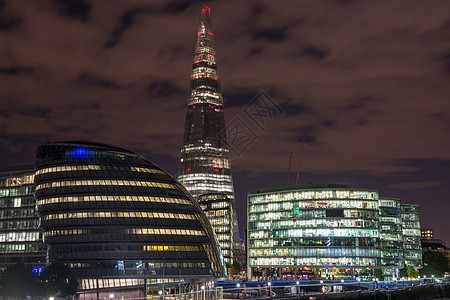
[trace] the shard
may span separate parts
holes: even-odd
[[[232,264],[232,250],[239,240],[233,183],[229,158],[229,150],[226,144],[223,98],[220,87],[219,75],[216,62],[216,54],[209,6],[204,5],[201,12],[193,63],[190,78],[190,95],[188,99],[183,145],[181,151],[181,160],[178,179],[197,200],[202,195],[209,194],[222,195],[225,201],[216,205],[227,207],[228,216],[224,216],[220,210],[206,212],[215,231],[222,249],[226,262]]]

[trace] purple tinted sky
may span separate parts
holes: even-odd
[[[382,196],[401,198],[404,202],[421,204],[422,227],[434,227],[436,236],[450,242],[449,216],[450,202],[450,4],[447,0],[428,2],[420,0],[395,1],[212,1],[212,15],[228,124],[243,116],[244,108],[262,90],[285,111],[280,118],[267,122],[264,129],[252,128],[258,136],[248,148],[232,159],[241,227],[245,224],[246,191],[285,184],[289,152],[294,151],[293,167],[295,171],[302,137],[306,137],[300,182],[340,182],[355,187],[378,189]],[[191,65],[201,2],[185,1],[112,0],[106,1],[68,0],[0,1],[0,166],[33,162],[37,145],[56,140],[86,140],[106,143],[136,151],[176,175],[181,144]]]

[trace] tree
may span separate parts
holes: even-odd
[[[404,277],[404,278],[408,277],[407,269],[406,265],[401,269],[400,269],[399,273],[400,277]]]
[[[416,269],[412,266],[408,266],[407,271],[407,276],[410,278],[416,278],[418,277],[418,273]]]
[[[423,267],[420,271],[420,275],[425,275],[430,277],[433,275],[438,277],[442,277],[444,273],[450,271],[448,258],[440,252],[434,251],[425,251],[422,257],[423,263]]]
[[[242,270],[242,266],[238,263],[237,262],[233,262],[233,264],[231,268],[230,269],[230,275],[239,275]]]
[[[41,282],[44,287],[44,292],[46,297],[59,295],[59,297],[66,298],[75,295],[77,291],[77,283],[76,279],[72,278],[71,273],[69,268],[65,266],[60,263],[54,262],[45,269],[41,276]]]
[[[375,275],[378,280],[383,281],[384,281],[384,278],[383,269],[380,268],[375,270]]]

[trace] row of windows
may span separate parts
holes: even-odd
[[[249,232],[249,238],[253,239],[256,238],[274,238],[278,237],[282,238],[295,237],[334,237],[379,237],[379,231],[377,230],[361,229],[357,228],[353,229],[342,229],[333,228],[329,229],[296,229],[274,230],[257,230]]]
[[[334,257],[336,258],[328,257],[307,257],[303,258],[287,257],[259,257],[257,258],[249,258],[249,266],[283,266],[288,265],[313,266],[336,267],[343,266],[341,267],[354,266],[377,266],[377,258],[357,257]]]
[[[0,233],[0,242],[11,242],[38,241],[42,241],[41,234],[40,232],[30,232],[26,231],[28,232],[16,232]]]
[[[179,235],[200,236],[204,236],[205,232],[201,230],[185,229],[176,229],[154,228],[134,228],[132,229],[125,229],[118,231],[111,230],[105,229],[106,230],[92,229],[78,229],[56,230],[50,230],[45,232],[44,235],[45,237],[52,236],[64,236],[68,235],[89,234],[96,234],[119,233],[123,234],[144,235]]]
[[[305,190],[305,191],[278,193],[269,194],[261,195],[252,195],[249,197],[249,201],[251,204],[256,203],[262,203],[280,201],[300,200],[307,199],[369,199],[378,200],[378,193],[374,191],[365,191],[343,190]]]
[[[25,175],[9,177],[1,179],[0,180],[0,186],[9,187],[19,186],[27,184],[33,184],[34,182],[34,174],[25,174]]]
[[[17,207],[32,206],[34,207],[36,203],[35,198],[30,195],[30,196],[19,197],[9,198],[0,198],[0,208],[10,208]]]
[[[274,247],[280,246],[283,247],[288,247],[292,246],[297,247],[365,247],[380,247],[380,242],[378,238],[366,237],[362,238],[332,237],[311,237],[309,238],[282,238],[260,239],[253,239],[249,241],[249,248]]]
[[[42,249],[43,245],[37,245],[33,243],[34,244],[0,244],[0,253],[6,253],[25,252],[30,252],[28,253],[37,252],[43,252],[46,250]]]
[[[140,196],[104,195],[93,195],[91,196],[70,196],[50,198],[46,198],[38,200],[38,205],[40,206],[49,204],[64,203],[87,202],[115,201],[145,202],[173,203],[178,204],[189,205],[192,203],[186,199],[172,198],[162,197]]]
[[[0,211],[0,220],[3,219],[21,218],[25,218],[36,217],[36,212],[34,208],[33,209],[29,209],[9,210],[4,210]]]
[[[144,279],[82,279],[80,282],[80,288],[83,290],[92,289],[96,289],[97,287],[97,281],[98,283],[98,288],[109,288],[116,287],[139,286],[143,286],[145,282],[144,283]]]
[[[299,209],[301,210],[285,211],[275,211],[275,212],[268,210],[268,212],[262,213],[249,213],[249,221],[264,220],[276,220],[285,219],[300,218],[304,219],[323,218],[366,218],[377,219],[379,215],[378,216],[378,211],[372,210],[345,209],[319,209],[305,210]]]
[[[189,214],[176,213],[158,212],[142,212],[128,211],[124,212],[114,211],[109,211],[101,212],[97,211],[95,212],[74,212],[66,213],[50,214],[42,216],[42,220],[48,220],[67,219],[90,218],[151,218],[174,219],[181,219],[194,220],[196,216]]]
[[[116,171],[129,170],[137,172],[153,173],[158,174],[166,174],[162,171],[157,169],[153,169],[140,167],[127,167],[111,166],[89,165],[74,165],[70,166],[61,166],[45,168],[36,171],[36,175],[47,174],[45,173],[62,172],[74,171],[105,170],[114,170]]]
[[[14,188],[0,189],[0,197],[4,197],[21,196],[26,195],[33,194],[34,190],[34,186],[24,186],[26,187]]]
[[[373,257],[380,256],[380,250],[375,248],[345,248],[341,247],[325,248],[301,248],[294,247],[290,248],[276,248],[256,249],[252,249],[248,252],[250,257],[254,257],[261,256],[259,257],[288,256],[302,256],[325,257],[349,256],[352,257]]]
[[[120,180],[76,180],[72,181],[66,181],[43,183],[36,186],[36,191],[41,189],[62,187],[77,186],[127,186],[155,187],[175,189],[178,188],[173,184],[162,183],[154,182],[142,181]]]
[[[253,222],[249,222],[249,229],[264,229],[291,228],[295,228],[318,227],[343,227],[354,228],[358,227],[373,228],[378,228],[378,221],[373,220],[351,219],[313,219],[311,220],[287,220],[279,221]]]
[[[196,252],[200,251],[200,247],[196,246],[178,246],[158,245],[144,245],[143,248],[144,251],[196,251]]]
[[[36,215],[36,217],[30,220],[23,221],[17,220],[16,220],[12,222],[10,220],[6,221],[0,220],[0,229],[24,229],[37,228],[39,223],[38,217]]]

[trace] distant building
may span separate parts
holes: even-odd
[[[425,228],[427,229],[421,229],[421,238],[424,239],[434,239],[434,230],[429,228]]]
[[[178,179],[192,195],[195,199],[204,194],[225,194],[230,205],[231,235],[231,247],[239,242],[239,233],[231,168],[225,126],[223,97],[221,91],[219,74],[216,59],[216,52],[214,42],[214,36],[209,6],[204,5],[201,12],[199,28],[196,33],[197,39],[190,78],[190,93],[187,106],[183,143],[180,161]],[[232,262],[232,253],[231,248],[223,248],[224,253],[228,263]],[[221,245],[228,247],[229,242],[221,241]]]
[[[231,199],[224,194],[203,194],[198,197],[198,203],[207,216],[216,235],[224,257],[226,264],[231,267],[233,260],[233,222],[232,217],[233,213],[233,207]]]
[[[373,277],[375,269],[382,268],[385,274],[394,276],[408,259],[408,265],[420,267],[421,257],[417,252],[415,237],[417,233],[415,229],[418,223],[418,207],[409,205],[403,208],[398,199],[380,199],[376,190],[350,188],[346,186],[333,184],[306,184],[262,189],[248,193],[248,278],[265,280],[278,279]],[[404,240],[409,245],[406,257],[403,248]]]
[[[402,204],[401,206],[402,216],[402,220],[403,242],[404,263],[408,266],[420,267],[422,263],[421,232],[420,231],[420,211],[418,205]]]
[[[403,250],[403,240],[402,223],[403,225],[401,210],[401,203],[399,199],[388,198],[380,198],[380,225],[381,255],[380,266],[387,267],[383,269],[385,275],[398,277],[398,270],[404,267]]]
[[[61,142],[43,145],[38,148],[36,166],[36,194],[45,240],[50,245],[49,256],[50,262],[59,262],[69,267],[74,277],[78,280],[81,293],[87,293],[87,298],[93,298],[97,289],[106,296],[113,290],[118,298],[145,297],[145,286],[149,295],[158,295],[159,290],[169,293],[181,289],[188,290],[193,282],[210,283],[225,276],[223,259],[212,228],[197,203],[183,187],[165,171],[137,154],[126,150],[106,145],[81,142]],[[125,294],[125,288],[136,294]]]
[[[421,247],[422,245],[422,253],[424,254],[429,251],[432,252],[438,252],[446,256],[449,262],[449,269],[450,267],[450,248],[446,246],[446,244],[443,240],[431,238],[422,238]],[[429,230],[431,229],[426,229]]]
[[[36,205],[36,201],[34,195],[34,165],[12,167],[0,170],[0,270],[4,269],[9,266],[22,263],[30,268],[34,272],[40,272],[46,264],[46,249],[43,243],[43,234],[39,227],[39,218],[35,209]]]
[[[239,246],[234,248],[233,251],[233,256],[234,262],[239,264],[243,267],[246,268],[246,259],[245,242],[242,240],[239,241]]]

